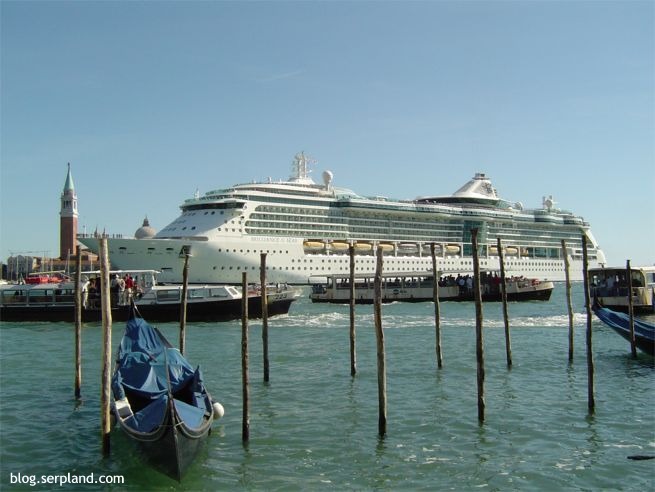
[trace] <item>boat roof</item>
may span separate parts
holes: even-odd
[[[596,273],[613,271],[620,272],[624,272],[627,270],[626,266],[618,266],[614,267],[600,267],[590,268],[588,273]],[[632,264],[630,268],[632,272],[633,271],[651,272],[655,272],[655,265],[641,266],[632,266]]]
[[[431,270],[394,272],[383,272],[381,275],[382,278],[389,278],[428,277],[432,277],[433,275],[431,268]],[[310,277],[310,283],[317,283],[312,281],[312,277],[317,280],[320,279],[350,279],[350,273],[338,273],[336,274],[322,275],[318,274]],[[438,275],[451,274],[472,274],[473,271],[464,270],[460,269],[438,269]],[[355,278],[358,279],[374,278],[376,273],[355,273]],[[499,270],[481,268],[480,272],[493,272]]]
[[[157,274],[161,272],[157,270],[139,269],[136,270],[130,269],[124,270],[109,270],[110,274],[143,274],[147,273],[152,274]],[[93,274],[101,274],[101,270],[94,270],[90,271],[82,271],[82,275]]]

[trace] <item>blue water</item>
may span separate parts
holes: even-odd
[[[579,283],[574,286],[575,331],[575,360],[568,363],[568,323],[563,286],[558,285],[550,302],[510,303],[513,367],[507,369],[501,305],[484,304],[486,418],[483,424],[478,423],[475,344],[475,311],[472,303],[442,303],[443,369],[437,369],[432,303],[383,305],[387,374],[387,435],[379,438],[376,343],[371,306],[357,306],[357,375],[350,375],[348,306],[317,305],[304,298],[295,303],[288,315],[269,319],[270,384],[263,384],[261,322],[250,321],[250,441],[242,443],[241,322],[189,324],[187,331],[187,357],[203,368],[208,388],[226,409],[226,416],[215,423],[208,444],[180,484],[144,466],[119,430],[112,432],[112,456],[102,459],[100,445],[100,384],[101,326],[90,324],[83,328],[83,382],[81,402],[74,400],[74,331],[67,323],[0,323],[0,490],[313,490],[655,490],[655,460],[631,461],[628,455],[655,455],[655,370],[653,358],[642,354],[633,360],[627,343],[595,319],[593,325],[596,409],[590,416],[587,405],[586,320]],[[33,485],[12,483],[20,472],[22,477],[53,475],[122,475],[123,485]],[[171,341],[178,341],[176,324],[158,325]],[[124,327],[115,323],[113,334],[114,354]]]

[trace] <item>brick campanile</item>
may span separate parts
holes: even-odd
[[[63,259],[77,255],[77,234],[78,218],[77,197],[75,191],[71,172],[70,163],[68,163],[68,171],[63,191],[61,195],[60,218],[60,258]]]

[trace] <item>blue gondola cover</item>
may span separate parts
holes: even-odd
[[[202,378],[199,368],[194,369],[180,353],[178,349],[172,348],[163,335],[141,318],[132,318],[127,323],[125,334],[121,342],[118,355],[117,368],[112,381],[114,397],[118,399],[124,398],[127,392],[151,403],[147,404],[126,421],[129,426],[140,432],[150,432],[163,422],[168,402],[169,386],[181,418],[191,427],[196,427],[202,423],[203,410],[191,411],[188,407],[194,408],[175,399],[177,391],[183,390],[191,393],[196,401],[204,407],[202,400]]]

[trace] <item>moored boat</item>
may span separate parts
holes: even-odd
[[[134,316],[128,320],[118,353],[116,367],[112,380],[113,410],[119,426],[137,446],[143,457],[150,465],[174,479],[180,480],[200,449],[208,435],[214,418],[220,417],[222,407],[214,402],[204,384],[200,368],[194,369],[179,351],[172,346],[159,331],[140,317]]]
[[[433,275],[427,272],[404,273],[386,273],[382,274],[381,297],[382,303],[399,302],[424,302],[433,300]],[[520,277],[511,277],[506,280],[507,301],[549,301],[554,286],[552,282]],[[310,299],[316,303],[330,303],[345,304],[350,302],[350,274],[328,276],[326,282],[321,281],[313,284]],[[439,278],[439,301],[473,301],[473,277],[469,275],[444,275]],[[355,303],[360,304],[372,304],[374,300],[374,276],[366,274],[355,274]],[[502,301],[500,278],[495,273],[483,272],[481,280],[482,300],[490,302]]]
[[[597,303],[594,303],[593,310],[597,317],[604,323],[625,339],[631,342],[630,320],[628,314],[621,312],[617,312],[601,306]],[[633,317],[633,321],[635,344],[639,349],[648,354],[655,355],[655,324]]]
[[[592,268],[588,271],[591,297],[597,299],[599,304],[615,311],[627,312],[629,308],[629,301],[628,297],[629,285],[626,267],[608,267],[606,268]],[[655,266],[634,266],[629,270],[632,278],[632,301],[634,312],[639,313],[655,313]]]
[[[0,286],[0,321],[74,321],[75,284],[68,281],[54,284],[9,284]],[[130,301],[133,301],[143,316],[152,321],[162,322],[179,320],[182,295],[182,284],[157,284],[154,270],[134,270],[129,272],[121,271],[111,271],[114,276],[131,275],[134,283],[133,292],[112,292],[110,296],[112,320],[125,321],[130,317]],[[241,318],[241,288],[228,285],[202,285],[192,284],[187,286],[187,303],[186,318],[188,322],[207,321],[227,321]],[[268,316],[287,314],[291,305],[299,296],[299,292],[284,285],[271,285],[266,287]],[[96,322],[101,320],[100,292],[90,287],[90,282],[82,288],[82,322]],[[254,287],[248,290],[248,318],[262,318],[261,289]],[[91,272],[91,281],[98,272]]]

